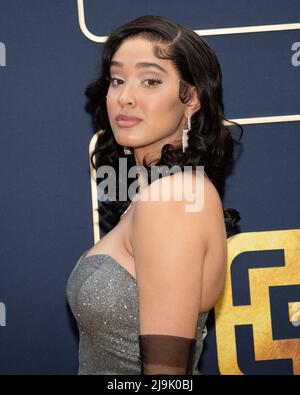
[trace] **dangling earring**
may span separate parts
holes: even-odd
[[[125,155],[132,154],[134,153],[128,148],[126,147],[123,147],[124,153]]]
[[[188,146],[188,140],[189,138],[188,133],[191,129],[191,118],[192,117],[188,116],[187,117],[188,128],[187,129],[183,129],[182,138],[182,149],[184,153],[185,151],[185,150]]]

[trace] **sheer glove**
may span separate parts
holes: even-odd
[[[168,335],[150,334],[139,336],[140,352],[142,364],[142,375],[192,375],[192,359],[196,342],[196,339]]]

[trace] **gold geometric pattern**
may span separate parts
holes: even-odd
[[[224,290],[215,309],[218,364],[221,374],[239,375],[243,373],[238,366],[235,333],[235,325],[253,325],[253,330],[255,361],[283,359],[291,359],[293,364],[293,374],[300,374],[300,339],[272,340],[272,327],[269,294],[269,287],[274,286],[300,285],[300,230],[291,230],[243,233],[232,236],[228,240],[228,260],[226,281]],[[249,283],[251,299],[251,305],[243,306],[233,306],[231,279],[231,264],[238,255],[247,251],[275,250],[278,249],[284,250],[285,266],[277,267],[249,268]],[[289,303],[290,320],[292,311],[296,322],[299,320],[299,301]]]

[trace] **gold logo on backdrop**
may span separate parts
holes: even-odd
[[[286,230],[282,231],[276,231],[245,233],[234,235],[228,239],[228,262],[226,282],[223,293],[218,303],[215,307],[217,352],[220,374],[276,374],[270,367],[273,362],[280,373],[280,363],[284,363],[285,367],[289,367],[292,374],[300,374],[300,249],[300,230]],[[264,365],[269,364],[270,373],[262,372]],[[269,253],[276,253],[276,259],[267,259]],[[249,364],[243,355],[239,359],[239,353],[244,354],[246,349]],[[239,333],[248,333],[248,338],[242,338]],[[259,264],[251,264],[251,259],[255,259]],[[248,263],[242,260],[248,255]],[[247,372],[247,363],[251,372]],[[287,338],[283,338],[287,332]]]

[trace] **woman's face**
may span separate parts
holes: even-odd
[[[153,53],[153,43],[141,37],[133,37],[125,40],[112,57],[110,72],[111,80],[107,95],[107,107],[110,124],[116,140],[118,144],[128,147],[133,147],[139,164],[145,153],[159,154],[163,145],[167,143],[181,144],[182,129],[186,124],[185,110],[187,106],[179,100],[179,74],[170,60],[158,59]],[[126,117],[136,117],[140,120],[126,119]]]

